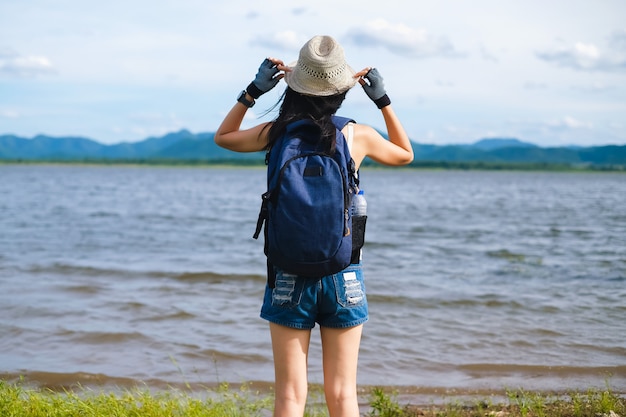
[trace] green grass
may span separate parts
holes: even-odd
[[[612,391],[607,382],[606,390],[591,389],[585,392],[572,392],[560,395],[545,393],[539,393],[520,390],[506,390],[507,401],[496,403],[486,399],[476,400],[470,403],[459,401],[448,401],[447,403],[429,406],[400,405],[395,398],[395,393],[386,393],[380,389],[374,389],[371,395],[370,405],[371,410],[368,416],[373,417],[481,417],[489,416],[494,417],[626,417],[626,399]]]
[[[235,389],[225,384],[213,390],[207,390],[202,399],[175,389],[153,393],[148,390],[137,389],[117,392],[97,392],[87,388],[79,388],[75,390],[58,391],[30,388],[21,382],[11,383],[0,380],[0,416],[5,417],[167,417],[262,417],[271,415],[273,398],[270,394],[253,391],[245,384]],[[626,401],[623,397],[613,392],[608,385],[604,390],[592,389],[585,392],[573,392],[560,395],[530,392],[522,390],[507,391],[506,399],[497,404],[489,400],[476,400],[469,402],[449,400],[443,404],[424,405],[400,404],[394,391],[389,393],[380,388],[372,388],[363,416],[372,417],[531,417],[626,417]],[[307,407],[305,417],[327,417],[321,393],[313,391],[311,403]]]
[[[261,396],[257,393],[249,391],[246,384],[235,390],[224,384],[214,391],[207,392],[206,398],[200,399],[176,390],[155,393],[151,393],[147,390],[130,390],[119,393],[96,392],[85,388],[77,391],[71,390],[60,392],[44,389],[30,389],[19,383],[15,384],[0,381],[0,417],[97,417],[101,416],[114,417],[163,417],[167,416],[178,417],[246,417],[265,416],[271,408],[272,400],[269,396]]]

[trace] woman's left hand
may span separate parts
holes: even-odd
[[[377,106],[380,109],[387,106],[391,103],[385,89],[382,77],[376,68],[368,67],[356,73],[354,77],[357,78],[367,95]]]

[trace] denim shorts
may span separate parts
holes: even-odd
[[[277,268],[276,273],[275,288],[266,287],[263,305],[261,311],[261,317],[273,323],[299,329],[314,329],[316,321],[320,326],[334,328],[347,328],[359,325],[368,320],[368,308],[361,264],[352,264],[341,272],[319,278],[308,278],[286,273]]]

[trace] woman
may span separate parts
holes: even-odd
[[[335,127],[331,119],[341,105],[349,89],[359,82],[368,96],[381,110],[390,140],[385,140],[373,127],[352,123],[341,130],[348,141],[351,154],[357,169],[366,156],[382,164],[396,166],[408,164],[413,160],[412,147],[403,127],[393,111],[380,75],[376,69],[368,68],[355,72],[346,62],[343,49],[331,36],[315,36],[300,49],[298,61],[288,66],[278,59],[268,58],[261,65],[254,81],[243,91],[215,134],[215,142],[222,147],[239,152],[252,152],[268,149],[283,132],[289,122],[305,118],[311,119],[320,126],[329,149],[333,149],[335,138]],[[307,396],[307,361],[311,330],[316,322],[320,324],[323,356],[324,389],[330,417],[359,417],[356,380],[358,354],[363,324],[368,318],[366,299],[356,305],[346,307],[338,304],[335,291],[339,286],[337,276],[349,275],[351,280],[356,280],[365,292],[360,264],[355,264],[338,274],[315,279],[299,278],[298,303],[287,308],[273,304],[272,289],[267,286],[261,316],[269,321],[275,366],[275,417],[290,417],[303,415]],[[278,116],[273,122],[260,124],[247,130],[240,130],[241,123],[248,108],[252,107],[259,96],[271,90],[283,77],[287,85]]]

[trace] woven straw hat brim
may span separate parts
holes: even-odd
[[[301,94],[313,96],[328,96],[340,94],[348,90],[354,86],[357,81],[353,76],[357,73],[346,63],[340,73],[335,76],[330,77],[315,77],[310,75],[298,66],[298,60],[289,64],[291,71],[285,72],[285,81],[290,88]]]

